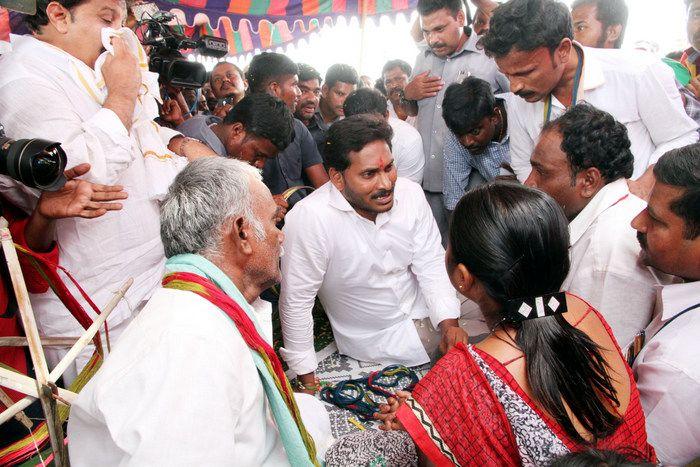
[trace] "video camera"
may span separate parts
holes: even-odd
[[[195,40],[178,33],[168,25],[175,17],[172,13],[158,10],[156,4],[150,3],[133,6],[133,11],[138,21],[137,25],[142,34],[142,45],[153,47],[150,53],[149,66],[150,70],[160,75],[162,80],[174,86],[195,89],[204,85],[207,79],[207,72],[202,64],[185,60],[180,50],[195,50],[203,55],[219,58],[225,56],[228,51],[228,44],[226,40],[212,36],[204,36]]]

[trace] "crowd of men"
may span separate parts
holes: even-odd
[[[414,67],[401,60],[387,61],[375,86],[369,87],[349,64],[335,64],[323,76],[310,64],[296,63],[282,53],[262,52],[243,70],[227,60],[217,63],[202,91],[193,92],[160,82],[137,59],[144,50],[124,24],[127,8],[123,0],[39,0],[36,14],[25,18],[31,34],[14,38],[11,51],[0,57],[0,119],[10,137],[58,140],[68,155],[69,183],[58,193],[39,193],[7,178],[0,180],[3,208],[17,242],[67,269],[97,305],[103,306],[129,276],[135,282],[107,320],[112,351],[73,405],[68,426],[70,456],[74,465],[180,463],[185,464],[302,465],[333,442],[312,396],[320,391],[312,312],[317,298],[327,314],[339,352],[360,361],[415,366],[434,362],[458,343],[469,344],[459,299],[445,268],[445,247],[452,213],[465,192],[487,183],[521,183],[545,192],[559,204],[569,223],[571,269],[561,288],[588,301],[606,319],[622,352],[629,354],[645,416],[649,442],[661,462],[678,466],[700,457],[700,210],[700,0],[686,0],[689,47],[677,61],[622,47],[628,16],[625,0],[575,0],[571,9],[554,0],[476,1],[474,20],[459,0],[418,0],[418,53]],[[31,302],[42,336],[79,337],[82,327],[40,277],[32,277]],[[277,283],[283,346],[276,350],[294,376],[292,396],[277,355],[272,350],[271,303],[259,297]],[[63,376],[67,385],[79,375],[95,349],[88,347]],[[0,350],[2,363],[27,370],[22,356]],[[6,335],[21,332],[10,308],[0,329]],[[51,347],[46,350],[49,367],[57,364],[69,348]],[[77,298],[82,295],[61,271],[54,271]],[[107,53],[103,28],[117,30]],[[654,168],[658,160],[673,156],[673,162]]]

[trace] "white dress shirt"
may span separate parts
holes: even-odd
[[[13,52],[0,57],[0,120],[11,138],[41,138],[61,142],[68,158],[68,168],[88,161],[92,170],[83,178],[96,183],[122,185],[130,197],[121,201],[123,209],[95,219],[69,218],[56,221],[56,234],[61,264],[70,271],[98,306],[103,307],[125,280],[133,276],[134,283],[109,317],[108,323],[115,325],[131,317],[158,285],[162,276],[165,257],[160,237],[159,204],[150,198],[148,191],[150,180],[146,175],[145,158],[137,148],[135,140],[113,111],[103,107],[72,77],[76,69],[90,74],[88,66],[61,50],[29,36],[19,36],[13,43]],[[82,329],[51,290],[44,294],[32,295],[31,299],[40,331],[46,336],[79,336]],[[165,143],[180,133],[154,124],[153,129]],[[94,319],[94,314],[71,283],[62,276],[74,295]],[[175,157],[164,162],[182,167],[187,163],[185,158]],[[4,179],[2,190],[14,191],[17,185]]]
[[[571,269],[564,283],[564,289],[578,295],[587,301],[603,315],[610,326],[621,348],[625,349],[639,332],[646,328],[651,320],[655,302],[655,286],[657,282],[649,270],[638,262],[640,247],[636,237],[636,231],[630,226],[631,222],[646,206],[645,202],[630,193],[626,179],[620,179],[603,187],[569,225],[571,245],[570,250]]]
[[[634,369],[642,404],[646,417],[646,424],[649,442],[653,445],[660,461],[667,465],[684,465],[700,456],[700,309],[696,309],[681,316],[659,332],[662,326],[685,309],[700,303],[700,281],[668,285],[659,288],[654,319],[647,329],[647,342],[635,361]]]
[[[329,318],[339,352],[359,360],[387,364],[419,365],[428,362],[429,358],[418,336],[413,320],[429,317],[433,326],[448,318],[457,319],[460,315],[460,305],[445,270],[443,250],[438,229],[420,185],[399,177],[395,186],[393,207],[390,211],[378,214],[375,223],[360,216],[330,181],[300,202],[286,215],[284,231],[285,237],[282,261],[282,285],[279,306],[285,346],[279,350],[293,372],[304,375],[317,369],[317,360],[314,352],[312,310],[317,294]]]
[[[419,184],[422,182],[425,160],[423,152],[423,145],[421,137],[417,130],[408,123],[397,118],[389,117],[388,122],[393,130],[392,145],[392,153],[394,157],[398,176],[407,178]]]
[[[688,145],[698,141],[697,124],[686,114],[680,94],[676,86],[673,71],[656,57],[640,51],[602,49],[583,47],[584,64],[577,102],[586,102],[609,113],[626,126],[634,159],[634,179],[638,178],[668,150]],[[529,103],[517,96],[508,110],[508,121],[511,140],[511,162],[519,181],[524,181],[531,171],[530,158],[544,123],[544,102]],[[552,96],[551,120],[556,119],[566,111],[565,106]]]
[[[68,430],[71,463],[76,466],[115,465],[212,465],[268,466],[289,465],[279,433],[270,412],[261,380],[249,349],[232,321],[216,306],[192,292],[159,288],[139,315],[134,319],[99,371],[82,390],[71,408]]]
[[[389,114],[390,118],[394,118],[399,119],[399,118],[394,108],[393,103],[389,100],[387,100],[387,107]],[[407,116],[406,120],[401,120],[404,121],[415,128],[416,124],[416,117],[414,116]]]

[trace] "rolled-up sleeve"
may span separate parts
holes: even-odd
[[[284,254],[281,260],[281,291],[279,303],[279,310],[284,343],[284,347],[280,348],[280,353],[291,369],[297,374],[305,374],[315,371],[318,364],[314,348],[314,333],[312,312],[317,293],[323,282],[329,259],[328,244],[321,222],[313,212],[307,212],[304,205],[299,205],[286,216],[284,231]]]
[[[112,110],[105,108],[100,109],[87,119],[82,118],[73,110],[75,107],[66,94],[52,84],[40,79],[28,78],[10,82],[0,90],[0,120],[5,126],[7,135],[15,139],[26,138],[39,138],[60,142],[68,158],[68,168],[83,163],[89,163],[92,169],[83,178],[96,183],[107,184],[115,184],[121,173],[129,167],[134,158],[131,136],[119,118]]]
[[[440,322],[446,319],[456,319],[460,317],[460,303],[447,275],[444,262],[445,252],[442,246],[440,233],[428,203],[419,187],[417,185],[413,195],[412,202],[417,212],[417,222],[414,234],[414,246],[411,270],[418,280],[421,291],[428,307],[429,317],[433,326],[437,328]]]

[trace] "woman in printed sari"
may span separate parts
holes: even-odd
[[[569,269],[567,220],[557,204],[546,194],[523,186],[511,184],[488,184],[468,193],[457,206],[452,222],[446,263],[453,286],[478,304],[491,331],[488,337],[476,345],[458,345],[438,361],[410,395],[405,393],[383,408],[384,429],[405,430],[427,460],[436,465],[548,465],[558,456],[591,448],[623,452],[641,460],[656,461],[654,450],[647,442],[644,417],[633,377],[608,326],[602,317],[581,298],[558,292]]]
[[[476,345],[458,346],[441,359],[420,383],[388,423],[405,429],[425,456],[436,465],[460,464],[545,465],[559,455],[589,448],[634,452],[645,460],[655,460],[654,450],[647,442],[644,417],[633,377],[608,326],[602,317],[582,299],[569,294],[557,294],[569,270],[567,221],[557,204],[543,192],[512,184],[490,184],[471,192],[462,199],[454,213],[446,259],[448,272],[455,288],[478,304],[492,332],[486,339]]]

